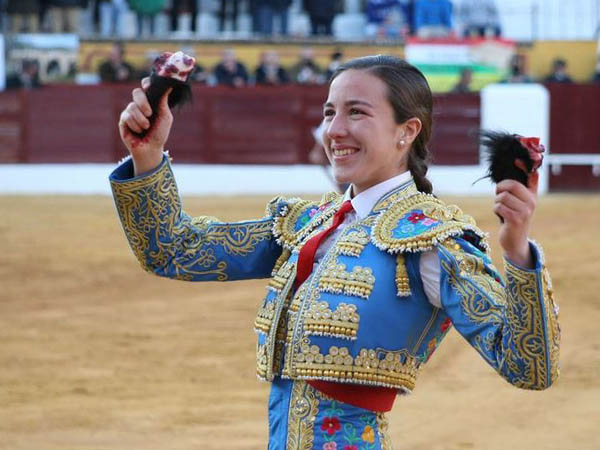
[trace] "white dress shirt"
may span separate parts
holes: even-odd
[[[344,195],[343,201],[350,200],[354,209],[347,213],[344,220],[337,229],[332,232],[318,248],[315,255],[313,270],[315,269],[334,242],[337,235],[348,225],[367,217],[379,199],[383,197],[384,195],[412,179],[412,175],[408,171],[373,186],[353,197],[352,196],[352,185],[347,189]],[[439,282],[440,278],[440,263],[438,254],[435,250],[432,250],[421,253],[420,262],[420,272],[425,293],[429,301],[433,306],[441,307]]]

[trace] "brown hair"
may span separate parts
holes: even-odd
[[[342,64],[331,76],[330,83],[343,72],[350,69],[365,70],[376,76],[386,84],[388,89],[388,99],[395,112],[395,122],[400,124],[413,117],[420,119],[423,127],[412,145],[408,155],[408,167],[419,191],[426,193],[432,193],[432,185],[426,176],[430,157],[427,145],[431,136],[433,100],[431,91],[425,77],[416,67],[397,57],[386,55],[377,55],[357,58]]]

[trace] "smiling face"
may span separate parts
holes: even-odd
[[[327,156],[333,168],[334,176],[339,183],[352,183],[354,195],[407,170],[407,159],[410,143],[405,140],[407,132],[406,124],[397,124],[392,106],[388,99],[388,90],[386,85],[381,79],[365,70],[348,69],[337,76],[330,85],[329,95],[324,107],[324,122],[325,130],[323,136],[324,145]]]

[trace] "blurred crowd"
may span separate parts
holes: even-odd
[[[290,8],[307,16],[310,24],[310,34],[329,36],[333,35],[333,23],[336,15],[346,12],[346,1],[342,0],[0,0],[0,7],[8,20],[3,21],[4,31],[17,32],[63,32],[117,38],[125,25],[122,21],[124,16],[136,17],[136,35],[156,35],[161,32],[172,33],[185,29],[195,33],[199,14],[208,12],[218,18],[218,32],[230,31],[237,32],[242,13],[250,18],[250,32],[257,36],[289,35]],[[426,38],[446,37],[458,33],[454,23],[456,17],[460,25],[459,34],[465,37],[498,37],[501,33],[498,11],[494,0],[463,0],[459,2],[448,0],[360,0],[360,10],[366,19],[365,38],[401,39],[411,36]],[[166,29],[157,30],[156,21],[159,15],[169,21]],[[82,22],[84,15],[88,20]]]
[[[205,67],[201,61],[197,62],[195,70],[190,77],[192,83],[198,83],[210,85],[221,85],[233,87],[241,87],[249,85],[283,85],[293,83],[298,84],[317,85],[326,83],[333,72],[341,63],[343,56],[342,52],[337,50],[332,53],[327,67],[322,67],[316,63],[313,49],[309,47],[303,47],[300,52],[297,62],[290,67],[284,67],[280,62],[278,53],[273,50],[266,51],[261,54],[259,63],[256,68],[252,71],[243,63],[236,58],[235,50],[228,48],[223,50],[220,61],[213,67],[209,68]],[[116,42],[113,46],[110,57],[99,66],[99,77],[101,82],[108,83],[131,82],[150,75],[152,64],[158,53],[148,52],[146,67],[136,68],[126,60],[124,47],[120,42]],[[187,48],[186,53],[193,55],[193,51]]]
[[[223,50],[219,62],[211,68],[198,59],[194,72],[190,75],[191,82],[213,86],[218,85],[236,87],[259,85],[266,86],[274,86],[290,84],[311,85],[319,85],[327,83],[333,73],[345,59],[341,49],[336,49],[330,54],[328,65],[320,66],[315,60],[314,50],[310,47],[304,47],[300,49],[297,61],[289,67],[282,66],[277,50],[264,51],[261,55],[258,65],[252,70],[237,58],[235,51],[229,48]],[[148,52],[145,65],[139,68],[127,61],[124,45],[118,41],[113,44],[109,56],[99,65],[97,81],[103,83],[130,83],[150,75],[153,62],[159,54],[156,50]],[[566,59],[558,58],[553,61],[547,75],[541,79],[535,79],[529,75],[526,65],[526,58],[521,54],[516,54],[512,57],[507,76],[500,82],[505,83],[574,83],[569,73]],[[35,89],[42,86],[39,77],[39,65],[36,60],[24,59],[20,70],[7,76],[6,89],[20,88]],[[472,85],[473,73],[472,68],[464,67],[461,72],[451,92],[456,93],[468,93],[473,91]],[[593,83],[600,83],[600,55],[597,60],[594,73],[589,81]],[[184,49],[186,53],[195,56],[192,49]]]

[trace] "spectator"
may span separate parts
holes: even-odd
[[[8,0],[6,6],[6,12],[10,20],[9,27],[10,32],[15,33],[26,32],[35,33],[39,31],[39,18],[41,9],[40,0]]]
[[[400,5],[403,12],[404,17],[406,21],[407,29],[407,35],[415,35],[414,16],[414,0],[399,0]]]
[[[303,0],[303,7],[309,16],[311,24],[311,33],[313,36],[318,35],[332,36],[332,24],[336,11],[336,0]]]
[[[414,8],[414,23],[416,31],[418,37],[424,39],[446,37],[450,35],[452,27],[452,3],[448,0],[416,0]]]
[[[594,74],[591,81],[594,83],[600,83],[600,56],[599,56],[596,63],[595,73]]]
[[[39,77],[39,64],[37,60],[29,59],[23,59],[21,65],[21,71],[8,76],[6,80],[6,89],[24,89],[28,90],[35,89],[42,87]]]
[[[335,71],[343,62],[343,55],[342,51],[338,49],[331,54],[330,58],[330,62],[327,68],[325,76],[327,82],[331,77]]]
[[[501,33],[498,11],[494,0],[463,0],[459,11],[463,27],[463,33],[465,38],[472,37],[472,38],[481,37],[499,37]]]
[[[378,37],[397,38],[403,35],[407,28],[407,21],[400,0],[367,0],[367,18],[368,24],[366,30],[366,35],[370,37]]]
[[[142,36],[146,34],[146,27],[144,26],[145,22],[149,22],[150,35],[154,35],[155,25],[155,16],[164,9],[166,5],[166,0],[128,0],[130,7],[137,15],[137,28],[138,36]]]
[[[55,33],[79,33],[79,17],[81,13],[88,5],[88,0],[47,0],[49,20],[50,20],[50,30]]]
[[[573,81],[567,73],[567,63],[564,59],[558,58],[553,61],[552,68],[552,72],[544,81],[547,83],[573,83]]]
[[[527,74],[526,65],[526,60],[524,55],[520,54],[515,54],[512,58],[509,69],[509,74],[507,78],[501,81],[504,83],[530,83],[534,80]]]
[[[470,84],[472,80],[472,70],[468,68],[463,68],[460,74],[460,78],[458,82],[454,87],[451,92],[454,93],[467,93],[471,92]]]
[[[117,35],[119,31],[119,28],[123,14],[129,10],[128,4],[126,0],[101,0],[97,3],[100,25],[100,34],[104,37],[111,37]]]
[[[124,48],[121,42],[114,43],[108,60],[102,63],[99,68],[99,75],[102,82],[109,83],[129,82],[135,80],[135,71],[132,65],[128,63],[124,60]]]
[[[273,27],[274,19],[278,19],[280,26],[279,32],[285,36],[288,32],[288,10],[292,3],[292,0],[256,0],[252,2],[255,9],[256,7],[256,19],[258,23],[256,31],[264,35],[268,36],[273,34]]]
[[[321,68],[314,62],[314,51],[310,47],[306,47],[301,50],[299,60],[292,68],[290,72],[292,80],[300,84],[323,84],[325,81]]]
[[[265,51],[261,56],[261,63],[257,68],[255,72],[256,85],[276,85],[287,84],[289,81],[289,77],[287,72],[280,64],[277,52],[273,51]]]
[[[247,71],[244,65],[236,59],[235,52],[231,49],[225,49],[222,54],[222,61],[215,67],[214,72],[217,84],[221,85],[225,85],[233,87],[241,87],[247,84],[248,80],[248,76]]]
[[[229,19],[232,24],[232,29],[235,33],[237,30],[237,22],[239,11],[239,6],[240,0],[220,0],[219,17],[219,31],[224,32],[226,28],[226,23]]]
[[[170,0],[171,7],[170,12],[171,30],[174,31],[179,30],[179,19],[180,15],[184,15],[189,14],[191,23],[190,26],[192,32],[196,32],[196,18],[199,11],[198,9],[199,3],[195,0]],[[188,31],[183,29],[180,31]]]

